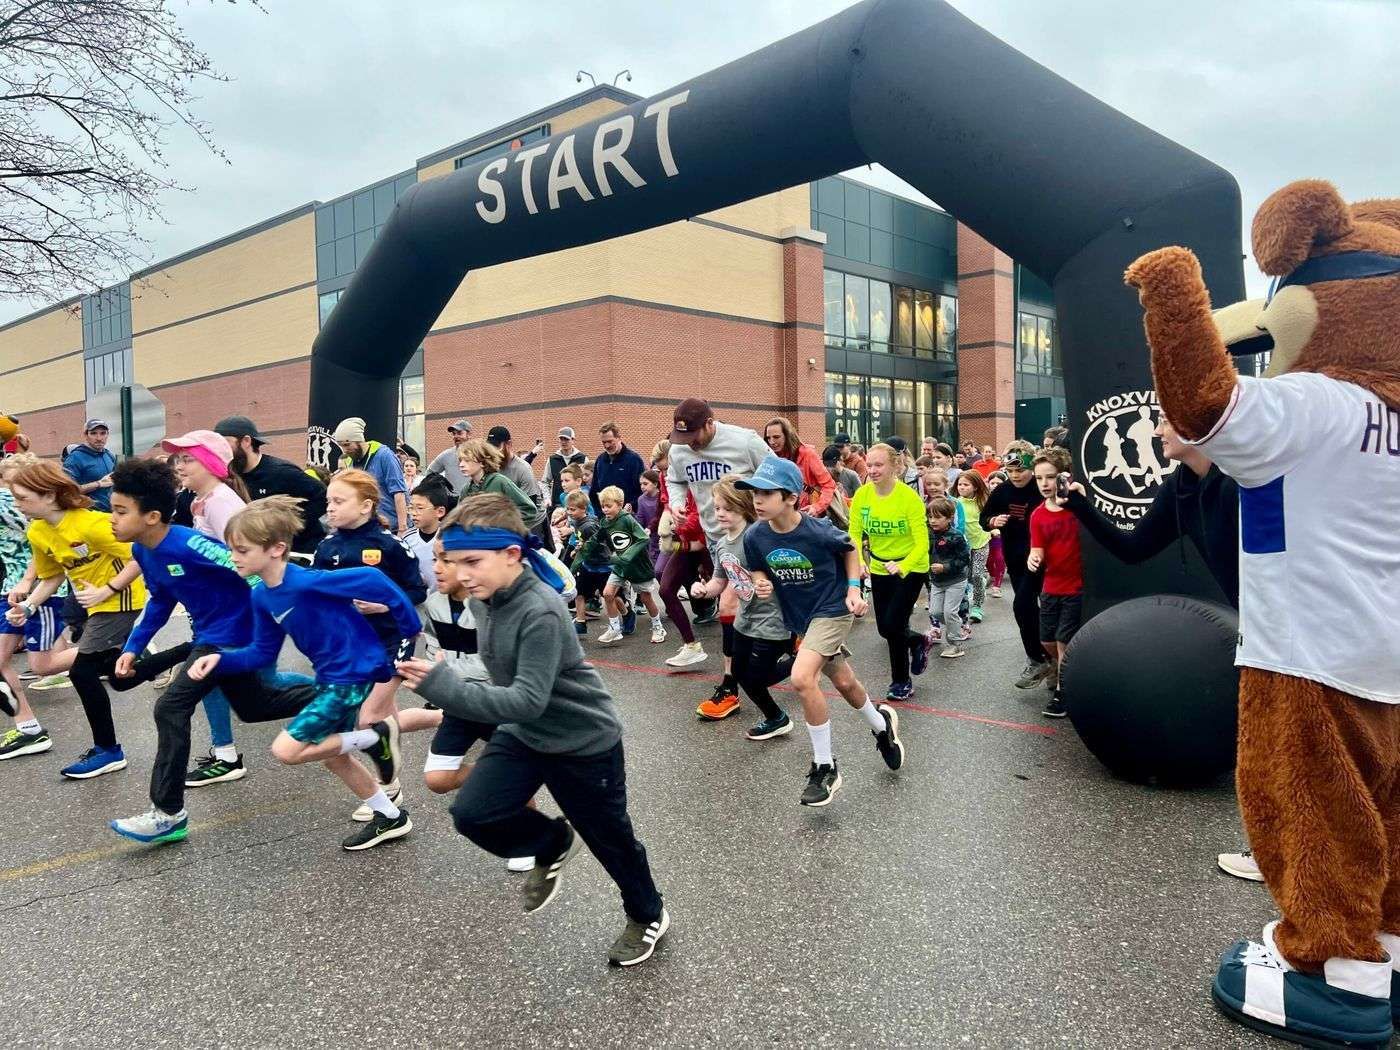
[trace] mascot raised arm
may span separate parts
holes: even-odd
[[[1400,1004],[1400,841],[1400,199],[1347,204],[1328,182],[1309,180],[1288,185],[1265,200],[1252,223],[1252,245],[1257,264],[1273,279],[1268,300],[1233,304],[1214,319],[1197,259],[1186,249],[1164,247],[1131,265],[1125,279],[1140,292],[1158,396],[1165,416],[1240,485],[1240,677],[1237,788],[1243,820],[1257,863],[1282,917],[1264,927],[1260,942],[1239,941],[1224,953],[1211,991],[1222,1011],[1251,1027],[1305,1046],[1385,1045]],[[1265,377],[1238,375],[1230,351],[1272,351]]]

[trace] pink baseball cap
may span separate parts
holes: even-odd
[[[222,479],[228,477],[230,464],[232,457],[232,449],[227,439],[220,434],[209,430],[195,430],[179,437],[163,440],[162,449],[169,453],[187,453],[199,462],[215,476]]]

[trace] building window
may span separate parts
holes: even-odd
[[[824,326],[827,346],[944,360],[950,363],[956,361],[957,299],[928,290],[909,288],[827,269],[824,273]]]
[[[318,207],[315,212],[317,279],[321,282],[348,277],[363,260],[375,238],[389,218],[399,197],[416,183],[416,173],[409,172],[357,192],[340,200]]]
[[[927,435],[951,443],[956,442],[956,386],[951,384],[901,380],[828,372],[825,376],[826,398],[826,439],[829,443],[837,433],[846,433],[854,442],[868,446],[898,434],[914,447]]]
[[[1021,312],[1019,316],[1017,371],[1025,373],[1053,376],[1062,375],[1062,371],[1055,322],[1052,318]]]
[[[425,446],[426,436],[424,366],[423,350],[421,346],[410,359],[399,380],[397,432],[398,438],[414,449],[422,456],[430,455]],[[426,466],[426,462],[420,462],[420,468]]]
[[[126,385],[133,382],[132,353],[131,347],[86,357],[84,362],[85,372],[85,396],[89,398],[102,389],[115,385]]]
[[[342,296],[343,289],[320,294],[318,297],[319,327],[323,327],[331,312]]]
[[[454,169],[460,169],[467,166],[475,165],[517,150],[529,143],[547,138],[550,134],[550,124],[543,124],[533,129],[523,132],[509,140],[484,147],[474,152],[455,158]]]

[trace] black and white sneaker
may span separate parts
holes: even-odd
[[[7,716],[12,717],[17,713],[18,707],[15,697],[7,684],[0,681],[0,710]]]
[[[370,728],[377,734],[378,740],[362,751],[371,759],[375,767],[378,782],[382,785],[388,785],[398,780],[401,761],[400,736],[399,726],[395,718],[374,723]]]
[[[801,796],[800,803],[805,806],[814,807],[824,807],[830,803],[842,786],[842,780],[835,763],[819,765],[813,761],[807,776],[807,785]]]
[[[625,967],[636,965],[645,961],[654,953],[657,943],[668,931],[670,923],[669,913],[664,907],[661,916],[653,922],[644,924],[629,919],[626,928],[614,943],[609,953],[609,962],[614,965]]]
[[[202,760],[186,776],[185,787],[195,788],[218,783],[236,781],[244,778],[247,774],[241,752],[233,762],[217,758],[211,750],[206,758]]]
[[[37,734],[26,734],[17,729],[10,729],[0,736],[0,761],[32,754],[44,753],[52,749],[53,743],[48,733],[41,728]]]
[[[567,822],[563,822],[568,839],[565,849],[556,860],[547,865],[537,863],[527,876],[523,890],[524,909],[527,914],[536,912],[551,902],[557,895],[560,887],[562,871],[578,852],[582,845],[582,839]]]
[[[887,704],[879,704],[877,709],[884,719],[886,727],[884,731],[876,732],[872,731],[880,755],[890,770],[897,770],[901,768],[904,760],[904,748],[898,733],[899,717],[897,711]]]
[[[371,821],[358,828],[342,842],[342,847],[347,851],[360,851],[372,848],[388,841],[408,835],[413,827],[407,810],[401,809],[397,818],[389,818],[376,812]]]
[[[1068,713],[1067,707],[1060,690],[1056,689],[1053,693],[1051,698],[1041,712],[1043,717],[1059,719],[1066,717]]]

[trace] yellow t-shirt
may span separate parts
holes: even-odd
[[[109,514],[91,509],[67,511],[56,526],[38,518],[31,522],[26,534],[33,551],[35,569],[39,578],[46,579],[63,574],[76,586],[80,583],[93,587],[105,586],[132,558],[131,545],[115,540]],[[138,611],[145,606],[147,597],[143,579],[139,575],[128,588],[90,609],[90,613]]]
[[[867,482],[858,488],[849,505],[849,533],[856,549],[863,552],[862,539],[868,539],[871,561],[869,568],[874,575],[886,575],[884,563],[888,561],[899,562],[905,574],[929,571],[929,537],[923,501],[913,487],[898,481],[889,496],[879,496],[873,482]]]

